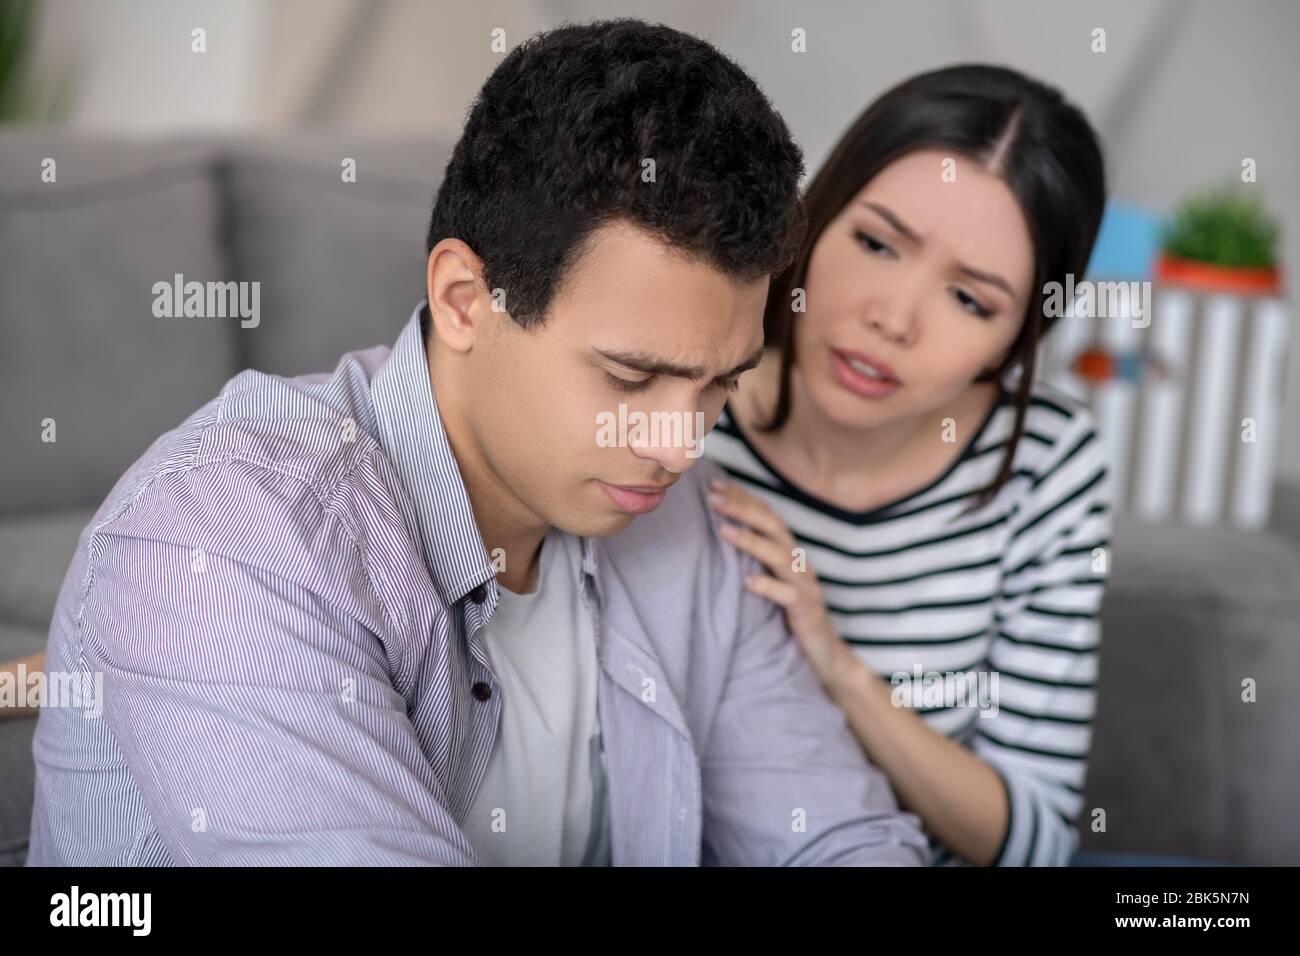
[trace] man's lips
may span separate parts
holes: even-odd
[[[613,485],[597,479],[598,483],[607,496],[620,508],[630,514],[644,514],[655,510],[662,502],[666,491],[674,482],[662,485]]]

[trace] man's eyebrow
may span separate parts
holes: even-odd
[[[694,381],[704,378],[708,372],[700,366],[681,365],[651,354],[637,351],[628,352],[594,349],[599,354],[629,369],[647,374],[679,377]],[[757,350],[735,367],[716,376],[714,380],[719,381],[729,379],[757,366],[763,355],[764,349],[761,345]]]
[[[915,242],[922,242],[922,238],[886,207],[874,202],[862,201],[860,205],[873,210],[890,224],[896,231]],[[1014,293],[1009,283],[999,275],[979,270],[964,264],[958,263],[957,267],[959,271],[973,279],[998,287],[1014,298]]]

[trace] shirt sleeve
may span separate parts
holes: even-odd
[[[704,863],[726,865],[926,865],[929,848],[916,815],[901,811],[884,774],[869,763],[840,709],[828,698],[789,631],[778,606],[745,591],[740,604],[737,642],[724,692],[704,754]],[[760,570],[755,559],[736,553],[738,576]]]
[[[78,631],[88,670],[103,673],[103,713],[162,841],[178,865],[369,865],[476,864],[478,860],[448,811],[446,796],[415,735],[400,694],[392,686],[379,642],[320,595],[261,568],[174,544],[98,532],[90,543],[91,573]]]
[[[977,719],[972,749],[998,773],[1006,791],[1010,808],[1008,826],[996,860],[998,866],[1066,866],[1078,845],[1077,821],[1081,810],[1095,706],[1100,630],[1098,616],[1110,562],[1111,506],[1108,471],[1100,440],[1085,410],[1080,412],[1076,427],[1063,434],[1016,515],[1004,557],[1002,591],[998,600],[998,629],[990,647],[989,668],[997,682],[996,705]]]

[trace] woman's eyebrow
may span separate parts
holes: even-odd
[[[1006,294],[1014,299],[1014,294],[1009,283],[997,274],[985,272],[960,263],[956,266],[960,272],[975,280],[989,284],[1002,289]]]
[[[897,231],[905,237],[919,244],[922,240],[920,235],[904,223],[891,210],[875,202],[861,201],[861,205],[874,211],[884,219]],[[978,269],[958,262],[957,267],[958,271],[974,280],[986,283],[1001,289],[1014,299],[1014,293],[1009,283],[999,275]]]
[[[886,207],[877,203],[863,200],[859,203],[864,207],[872,210],[884,219],[898,232],[911,241],[919,243],[923,241],[919,233],[909,227],[896,215]]]
[[[648,374],[658,374],[684,378],[690,380],[698,380],[706,376],[707,371],[699,366],[681,365],[651,354],[637,351],[628,352],[598,349],[594,350],[606,358],[632,370]],[[758,365],[764,353],[761,345],[754,353],[732,369],[715,376],[715,380],[723,380],[731,378]]]

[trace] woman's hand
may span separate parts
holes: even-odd
[[[25,686],[33,672],[45,670],[45,654],[42,650],[27,657],[0,663],[0,676],[7,676],[15,686]],[[39,713],[38,707],[29,704],[22,706],[0,702],[0,718],[11,716],[27,716]]]
[[[726,540],[757,559],[770,574],[750,574],[746,579],[746,589],[783,607],[789,628],[823,683],[828,684],[836,673],[857,663],[851,651],[832,626],[817,577],[783,520],[761,499],[732,482],[715,478],[710,480],[708,498],[711,508],[728,521],[719,522],[720,535]]]

